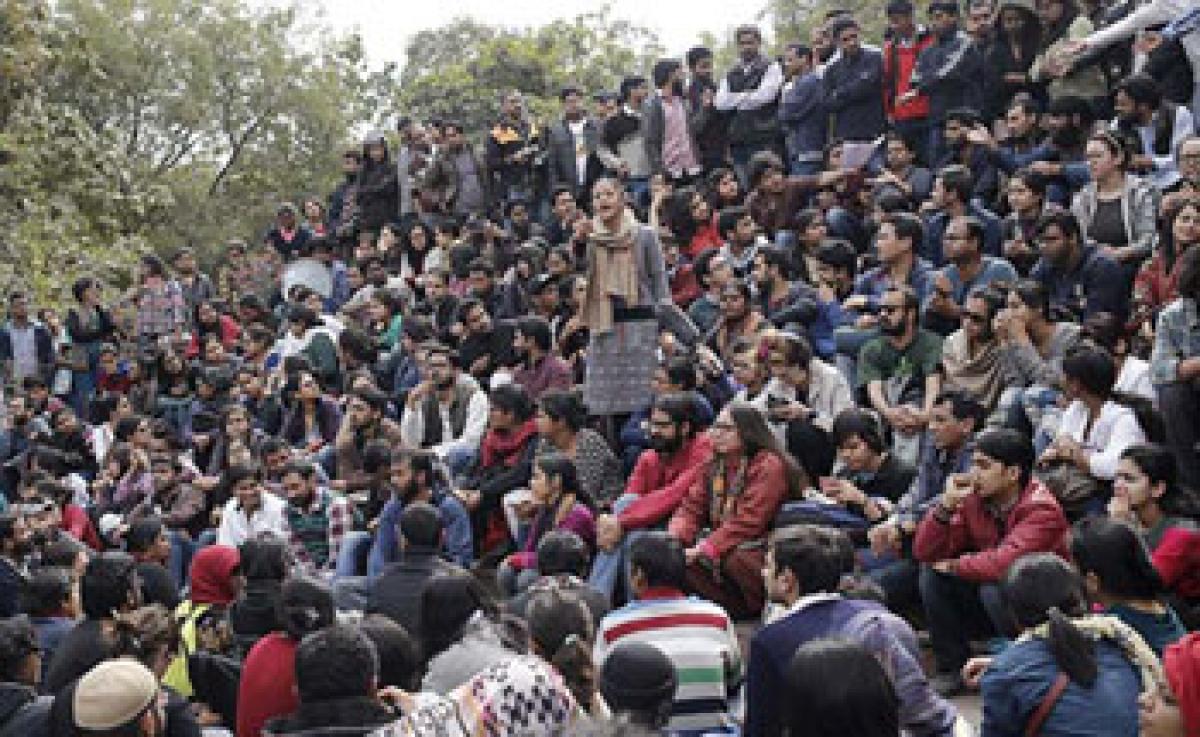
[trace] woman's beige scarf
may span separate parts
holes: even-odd
[[[639,289],[634,242],[638,224],[631,211],[625,210],[619,228],[614,231],[608,229],[598,217],[593,220],[587,251],[586,291],[580,319],[595,334],[610,332],[613,328],[613,298],[621,298],[626,306],[633,307],[639,303]]]
[[[960,329],[949,336],[943,343],[942,361],[948,388],[957,389],[976,399],[989,411],[994,408],[1000,394],[1004,387],[999,350],[993,341],[973,356],[966,332]]]

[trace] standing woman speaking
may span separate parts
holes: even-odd
[[[587,236],[586,291],[580,313],[581,321],[590,331],[585,401],[591,414],[608,415],[632,412],[642,408],[650,401],[650,384],[655,365],[659,321],[671,321],[676,331],[696,337],[695,328],[672,304],[661,246],[654,229],[637,221],[626,204],[624,188],[613,178],[602,178],[595,183],[592,190],[593,218],[583,226]]]

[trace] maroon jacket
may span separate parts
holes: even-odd
[[[1069,526],[1061,507],[1051,492],[1040,481],[1032,480],[1004,519],[999,519],[981,497],[974,495],[967,497],[953,515],[948,515],[940,505],[933,505],[918,526],[913,547],[914,557],[924,564],[952,560],[955,574],[966,580],[984,583],[1000,581],[1014,561],[1029,553],[1050,552],[1069,558],[1067,537]]]
[[[712,456],[712,445],[707,435],[702,433],[697,435],[675,454],[666,460],[652,449],[645,450],[639,457],[625,488],[625,493],[640,497],[622,510],[617,516],[622,528],[627,530],[648,528],[660,523],[672,515],[700,472],[706,467]]]

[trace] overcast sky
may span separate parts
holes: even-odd
[[[568,18],[601,8],[605,3],[600,0],[307,0],[323,11],[325,21],[339,29],[357,29],[363,38],[372,65],[388,61],[403,62],[403,52],[407,39],[417,31],[440,26],[457,17],[468,16],[487,23],[518,27],[536,25],[558,18]],[[670,54],[682,54],[706,30],[720,34],[742,23],[752,21],[765,4],[762,0],[732,3],[728,0],[609,0],[612,17],[625,19],[653,29]],[[252,0],[264,4],[273,4],[282,0]]]

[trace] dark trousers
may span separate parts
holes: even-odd
[[[688,592],[721,605],[736,621],[760,617],[765,601],[765,591],[762,572],[766,556],[762,550],[737,550],[727,554],[719,564],[709,564],[706,559],[688,565],[686,572],[686,587]]]
[[[920,564],[910,558],[899,558],[883,563],[867,571],[868,576],[884,591],[888,608],[902,616],[916,609],[920,604],[919,582]]]
[[[972,638],[989,637],[1012,632],[1016,628],[1010,625],[1011,619],[1004,604],[998,584],[977,584],[952,575],[940,573],[927,566],[922,566],[919,576],[919,586],[938,670],[942,672],[957,673],[970,657],[970,642]]]
[[[1191,383],[1176,382],[1171,384],[1163,385],[1158,388],[1159,408],[1163,416],[1167,444],[1176,459],[1179,471],[1179,480],[1184,487],[1197,488],[1200,481],[1200,461],[1198,461],[1196,449],[1198,438],[1197,426],[1200,415],[1200,391]]]

